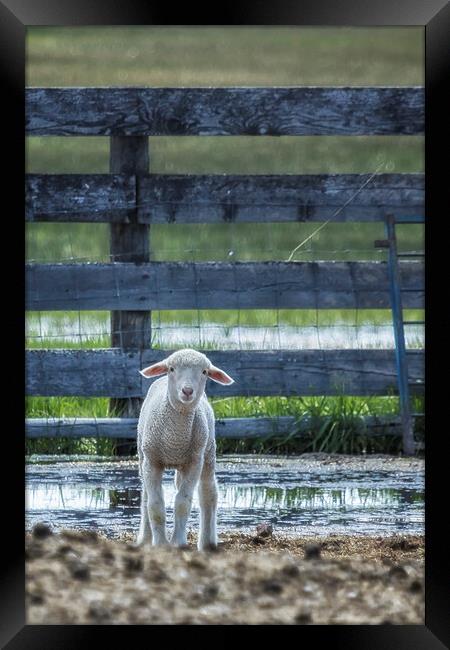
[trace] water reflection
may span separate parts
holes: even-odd
[[[395,504],[423,504],[423,492],[384,488],[378,489],[350,488],[329,490],[317,487],[300,487],[288,489],[260,486],[250,486],[220,485],[219,490],[220,508],[225,509],[259,508],[274,509],[284,508],[311,509],[362,508],[389,507]],[[27,510],[66,510],[74,508],[84,510],[100,510],[140,506],[140,489],[110,489],[82,487],[70,485],[51,485],[31,483],[27,490]],[[170,503],[175,497],[174,489],[166,486],[165,495]],[[199,507],[196,493],[193,502],[193,508]]]

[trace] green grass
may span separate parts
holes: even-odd
[[[161,174],[294,174],[371,173],[380,167],[380,173],[384,171],[393,173],[422,172],[424,163],[424,136],[282,136],[278,137],[258,136],[177,136],[154,136],[149,138],[150,163],[149,171]],[[26,157],[27,171],[31,173],[109,173],[109,137],[31,136],[26,139]]]
[[[218,453],[272,453],[295,454],[308,452],[347,453],[400,453],[402,446],[401,438],[393,436],[369,436],[362,419],[367,416],[394,416],[398,415],[399,401],[397,396],[375,397],[360,397],[339,395],[331,397],[285,397],[212,399],[215,414],[218,418],[292,415],[298,424],[305,418],[309,418],[310,428],[308,435],[296,438],[297,426],[288,434],[283,436],[269,435],[265,437],[252,439],[221,439],[217,441]],[[413,410],[417,413],[423,413],[424,399],[416,396],[413,400]],[[423,440],[423,420],[417,419],[416,424],[416,439]]]
[[[359,397],[339,395],[331,397],[252,397],[210,398],[217,418],[249,417],[270,416],[294,416],[299,423],[305,417],[312,418],[308,436],[296,437],[296,426],[289,435],[273,435],[252,439],[217,439],[217,453],[303,453],[309,451],[335,453],[396,453],[401,451],[401,438],[387,435],[374,437],[368,436],[361,418],[372,415],[398,415],[398,396],[376,397]],[[26,412],[28,417],[93,417],[102,418],[111,416],[108,399],[102,398],[89,399],[60,397],[46,398],[27,398]],[[104,438],[26,439],[26,454],[80,454],[113,455],[121,441]],[[423,398],[418,397],[413,400],[413,412],[423,412],[424,407]],[[417,439],[423,439],[423,423],[419,420],[416,425]]]
[[[27,397],[25,404],[26,418],[68,418],[73,417],[96,418],[107,417],[112,415],[109,411],[109,398],[97,398],[93,399],[76,397]],[[101,438],[82,438],[76,439],[64,437],[60,438],[26,438],[25,445],[26,455],[39,454],[86,454],[107,456],[115,454],[116,444],[113,439]]]
[[[90,27],[27,27],[27,59],[26,84],[32,86],[89,86],[130,85],[159,86],[258,85],[423,85],[424,27],[247,27],[144,27],[140,26]]]
[[[142,86],[313,85],[423,85],[424,28],[206,27],[27,27],[27,86],[84,86],[133,85]],[[157,173],[313,174],[318,173],[371,173],[383,162],[385,172],[424,172],[424,141],[422,137],[313,137],[150,137],[150,171]],[[360,415],[398,413],[397,397],[360,398],[340,396],[323,398],[280,397],[212,399],[217,417],[246,417],[262,415],[326,416],[329,420],[313,430],[308,440],[285,437],[260,440],[220,440],[219,452],[233,451],[297,453],[310,450],[398,451],[399,439],[391,438],[370,440],[357,431]],[[157,225],[151,227],[150,244],[152,260],[220,261],[227,260],[283,260],[318,224],[273,224]],[[229,326],[252,327],[380,324],[392,322],[389,310],[240,310],[152,312],[152,321],[158,326],[188,326],[206,322]],[[26,224],[26,259],[44,262],[108,261],[109,232],[107,224]],[[109,169],[109,137],[28,137],[26,144],[26,166],[29,173],[107,173]],[[110,346],[109,336],[100,333],[110,320],[108,312],[27,314],[28,348],[97,348]],[[381,224],[328,224],[293,258],[300,260],[382,260],[386,255],[373,250],[373,240],[385,238]],[[26,402],[27,417],[108,417],[110,400],[66,397],[31,397]],[[110,439],[26,440],[27,453],[114,453],[117,444]],[[399,250],[422,250],[423,227],[407,225],[399,229]],[[408,310],[407,319],[421,320],[424,312]],[[71,342],[63,337],[74,329],[79,335]]]
[[[318,228],[317,224],[300,224],[290,223],[273,225],[269,223],[256,226],[249,224],[204,224],[200,225],[188,224],[152,226],[150,236],[150,258],[155,261],[286,261],[295,247],[302,242]],[[27,260],[38,262],[110,262],[107,224],[27,224]],[[374,240],[385,238],[383,223],[329,223],[293,255],[293,261],[339,260],[344,261],[381,261],[386,259],[386,252],[374,250]],[[422,225],[405,225],[398,228],[398,247],[400,252],[423,250],[424,229]]]

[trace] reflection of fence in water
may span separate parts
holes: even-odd
[[[161,310],[238,310],[238,326],[230,330],[233,350],[218,340],[216,349],[207,354],[239,380],[225,391],[215,384],[210,387],[210,395],[384,395],[398,392],[394,353],[382,338],[382,349],[362,349],[356,340],[349,341],[348,350],[320,336],[319,311],[390,308],[386,262],[150,262],[150,224],[382,222],[387,211],[406,216],[423,212],[424,194],[422,174],[334,174],[267,176],[267,175],[149,175],[148,135],[410,135],[423,133],[423,90],[421,88],[36,89],[27,90],[27,133],[30,135],[111,135],[111,174],[36,175],[27,176],[26,219],[34,222],[66,222],[109,223],[111,232],[110,263],[31,264],[27,267],[27,308],[32,311],[108,310],[111,314],[111,350],[28,350],[27,390],[30,395],[82,395],[114,398],[114,406],[123,416],[134,417],[147,388],[136,371],[162,357],[163,351],[150,346],[186,346],[187,339],[157,339],[152,333],[152,312]],[[264,349],[252,350],[240,319],[242,310],[271,309],[277,313],[274,335],[256,343]],[[298,345],[279,324],[279,310],[314,309],[317,315],[314,341],[298,337]],[[400,266],[405,289],[404,308],[423,309],[423,264],[406,260]],[[423,381],[423,353],[419,350],[408,361],[413,388],[420,393]],[[200,344],[215,348],[197,320]],[[47,423],[47,433],[57,427],[60,436],[65,423]],[[73,435],[70,423],[64,434]]]
[[[301,486],[293,488],[275,488],[262,485],[256,486],[240,486],[219,484],[220,502],[221,509],[267,508],[274,510],[279,508],[302,509],[368,508],[387,507],[404,503],[423,503],[423,493],[416,491],[410,491],[400,488],[372,488],[344,487],[337,489]],[[42,510],[103,510],[119,508],[139,507],[140,489],[112,489],[99,487],[40,484],[30,486],[27,490],[27,511]],[[171,482],[164,485],[169,508],[170,510],[176,492]],[[193,503],[194,509],[198,509],[198,498],[196,494]]]
[[[364,507],[376,507],[381,506],[386,507],[403,501],[404,497],[403,490],[390,488],[364,488],[348,487],[336,489],[317,487],[276,488],[261,486],[226,486],[221,496],[221,507],[243,508],[248,507],[262,508],[266,507],[273,508],[315,508]]]

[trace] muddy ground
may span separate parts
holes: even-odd
[[[189,534],[189,548],[135,548],[130,538],[111,540],[90,531],[63,531],[55,535],[45,526],[37,526],[26,538],[26,603],[28,624],[384,624],[424,624],[424,540],[423,536],[357,537],[331,535],[325,538],[286,537],[266,529],[254,534],[231,533],[220,534],[219,550],[199,553],[195,548],[195,535]]]

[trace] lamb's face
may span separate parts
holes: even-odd
[[[183,349],[175,352],[164,360],[140,371],[143,376],[152,377],[168,374],[168,397],[174,409],[183,406],[183,410],[195,407],[205,390],[206,381],[208,377],[221,384],[232,384],[234,380],[223,371],[215,367],[204,354],[190,349]]]
[[[195,405],[204,392],[209,369],[211,364],[205,356],[201,354],[188,358],[175,354],[170,356],[167,361],[168,369],[168,384],[169,398],[173,406],[181,404],[184,405]]]

